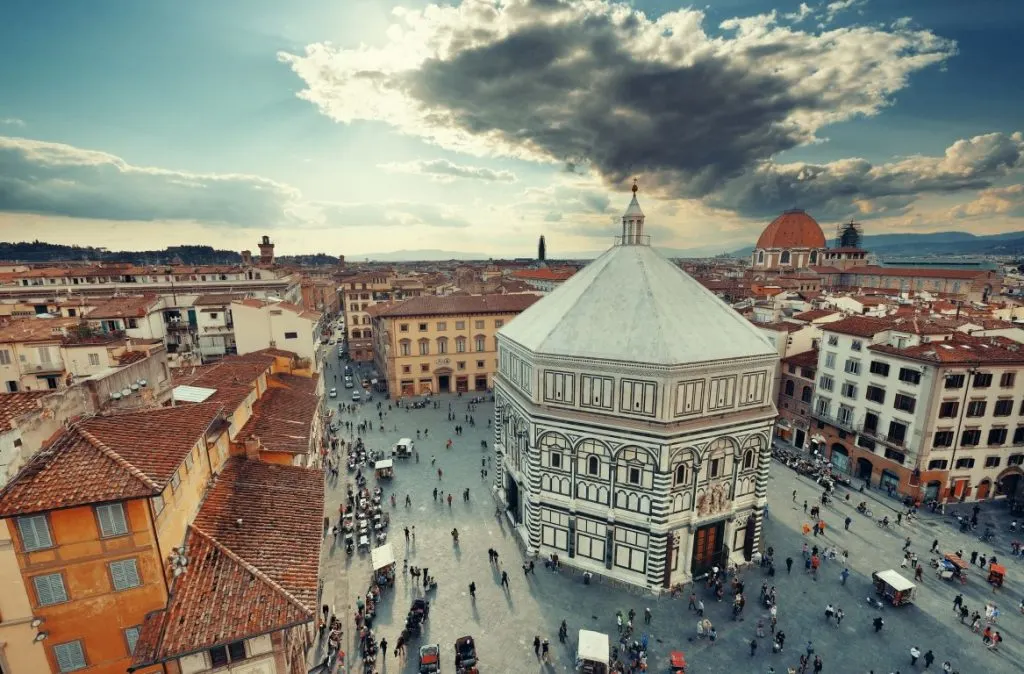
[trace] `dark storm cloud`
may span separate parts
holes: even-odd
[[[942,157],[915,157],[891,163],[876,165],[860,158],[823,164],[765,165],[727,183],[707,200],[711,205],[734,210],[745,215],[766,217],[788,208],[799,207],[812,211],[816,217],[831,219],[891,215],[904,209],[922,195],[947,193],[988,187],[1001,178],[1024,167],[1024,134],[995,133],[958,141],[949,147]]]

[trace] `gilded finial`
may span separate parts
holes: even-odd
[[[634,195],[638,192],[638,179],[634,178],[633,186],[632,187],[632,191]]]

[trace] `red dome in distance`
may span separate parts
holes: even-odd
[[[761,234],[756,245],[756,249],[821,249],[826,247],[826,239],[819,224],[809,215],[802,210],[795,209],[786,211],[770,223]]]

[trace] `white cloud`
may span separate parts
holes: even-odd
[[[382,203],[316,203],[309,205],[319,212],[315,219],[323,226],[348,228],[355,227],[406,227],[467,228],[471,226],[471,222],[463,216],[458,208],[445,205],[394,201]]]
[[[950,212],[951,217],[960,219],[993,216],[999,216],[1017,218],[1024,218],[1024,184],[1017,183],[1013,185],[991,188],[981,191],[973,201],[953,207]]]
[[[827,4],[822,17],[823,22],[827,24],[833,22],[838,15],[850,9],[860,7],[866,4],[867,0],[837,0]]]
[[[796,12],[783,14],[783,18],[798,24],[803,21],[813,14],[814,11],[807,3],[801,2]]]
[[[22,120],[17,118],[8,117],[10,118],[0,118],[0,125],[5,125],[21,127],[25,127],[26,123]]]
[[[478,167],[456,164],[445,159],[437,159],[377,165],[386,172],[425,175],[437,181],[448,182],[458,179],[479,180],[477,181],[510,183],[516,181],[516,177],[513,172],[505,170],[494,170],[482,167]]]
[[[814,32],[778,24],[775,13],[724,21],[722,37],[709,35],[703,28],[704,13],[684,8],[652,19],[622,3],[606,1],[465,0],[453,6],[430,5],[421,10],[396,9],[386,45],[345,49],[322,43],[309,45],[302,54],[279,53],[306,86],[298,95],[336,122],[377,121],[447,149],[480,156],[509,156],[547,163],[588,165],[612,186],[639,172],[672,196],[702,196],[780,152],[818,140],[822,127],[882,111],[914,72],[943,62],[955,53],[955,44],[930,32],[872,26],[852,26]]]
[[[32,213],[112,220],[192,220],[247,226],[280,224],[289,221],[289,206],[299,198],[298,190],[262,177],[240,174],[203,174],[135,166],[114,155],[57,143],[0,136],[0,211]]]

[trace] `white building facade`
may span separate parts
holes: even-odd
[[[292,303],[247,299],[233,301],[230,308],[234,326],[235,343],[239,356],[268,348],[276,348],[296,353],[302,359],[307,359],[317,371],[321,365],[318,356],[319,336],[323,315],[318,312],[307,311]]]
[[[526,549],[546,557],[556,553],[562,563],[658,592],[684,582],[710,568],[748,557],[758,546],[766,494],[772,424],[776,414],[771,388],[779,355],[759,330],[649,246],[635,194],[623,218],[623,232],[618,244],[505,326],[498,334],[499,369],[495,379],[495,487]],[[607,324],[610,315],[622,318],[617,328]]]

